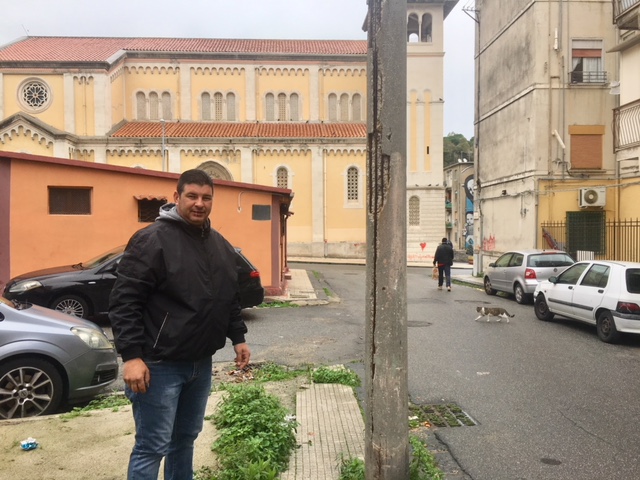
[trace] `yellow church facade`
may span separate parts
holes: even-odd
[[[366,238],[367,45],[366,41],[144,38],[25,37],[0,48],[0,150],[176,173],[192,168],[202,168],[218,179],[287,188],[295,193],[287,226],[288,256],[365,258]],[[428,261],[445,231],[442,160],[443,90],[443,20],[458,0],[408,2],[407,15],[407,115],[408,259]]]

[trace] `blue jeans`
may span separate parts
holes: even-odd
[[[130,458],[128,470],[128,480],[157,480],[161,460],[165,457],[164,474],[165,480],[193,480],[193,457],[194,443],[203,426],[205,409],[211,389],[212,377],[212,358],[209,358],[196,362],[147,362],[150,373],[150,384],[146,393],[133,393],[127,386],[125,393],[132,403],[136,431],[135,442]]]
[[[449,265],[444,265],[442,266],[438,266],[438,270],[439,276],[438,281],[438,285],[440,288],[443,284],[443,276],[446,277],[446,286],[449,287],[451,286],[451,266]]]

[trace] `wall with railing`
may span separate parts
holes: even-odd
[[[574,224],[568,227],[566,221],[548,222],[543,222],[540,227],[540,245],[544,248],[555,248],[566,251],[576,259],[581,258],[593,258],[603,260],[611,260],[640,262],[640,219],[631,219],[627,220],[607,220],[594,227],[593,225],[578,225]]]

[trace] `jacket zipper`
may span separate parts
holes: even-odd
[[[169,315],[168,311],[165,315],[157,336],[153,346],[152,348],[155,349],[157,345],[161,334]]]

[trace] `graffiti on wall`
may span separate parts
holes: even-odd
[[[483,240],[482,249],[486,251],[494,251],[495,249],[495,236],[490,234],[489,238],[483,238]]]
[[[469,253],[473,252],[474,242],[473,236],[474,232],[474,220],[473,216],[474,206],[474,202],[475,184],[473,175],[469,175],[464,181],[465,195],[466,193],[465,212],[466,217],[465,226],[462,233],[465,238],[465,250]]]

